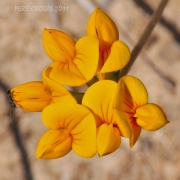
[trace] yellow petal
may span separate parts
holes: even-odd
[[[85,116],[82,120],[70,133],[71,133],[73,140],[72,148],[78,155],[83,157],[85,158],[89,158],[93,157],[96,153],[97,152],[96,143],[96,123],[93,114],[89,113],[86,117]]]
[[[134,117],[137,117],[136,121],[138,125],[145,129],[150,131],[154,131],[159,129],[165,125],[169,122],[167,119],[165,114],[162,109],[158,105],[154,104],[147,104],[141,107],[136,110],[136,113]]]
[[[48,87],[49,87],[50,90],[51,88],[52,96],[52,103],[57,103],[61,102],[70,103],[77,103],[76,101],[69,91],[62,85],[56,82],[51,79],[50,80],[49,73],[51,71],[51,67],[44,69],[42,76],[43,78],[43,83]]]
[[[87,27],[87,33],[88,35],[98,37],[98,38],[100,41],[100,49],[106,49],[110,47],[113,43],[115,41],[119,39],[119,35],[118,30],[115,24],[111,18],[105,13],[100,9],[98,7],[92,14],[88,22]]]
[[[98,38],[87,36],[82,38],[76,43],[76,54],[72,60],[71,62],[65,63],[56,62],[51,65],[52,69],[49,73],[49,77],[55,81],[60,83],[61,84],[71,86],[79,86],[86,83],[87,82],[92,79],[95,74],[97,70],[99,54],[99,43],[97,39]]]
[[[114,112],[116,116],[116,117],[118,120],[116,121],[119,128],[123,136],[129,138],[129,141],[130,147],[133,147],[137,140],[141,132],[141,128],[136,122],[134,117],[130,117],[125,113],[121,111],[119,111],[115,109]]]
[[[99,155],[99,156],[103,156],[111,153],[115,151],[119,148],[121,142],[120,133],[116,127],[112,127],[114,126],[111,124],[107,125],[109,124],[104,123],[98,128],[97,141],[97,148]]]
[[[22,109],[33,112],[37,112],[42,111],[44,107],[45,107],[52,102],[51,101],[52,98],[50,89],[44,85],[41,81],[32,81],[34,82],[30,82],[17,86],[11,90],[12,98],[16,104],[18,104]]]
[[[125,112],[131,116],[132,116],[133,113],[135,113],[136,109],[146,104],[147,104],[148,99],[148,95],[147,91],[145,87],[141,81],[135,77],[131,76],[128,75],[121,78],[118,83],[116,93],[116,97],[114,103],[114,107],[119,110]]]
[[[130,123],[128,119],[128,115],[127,117],[126,113],[122,112],[118,111],[120,110],[114,109],[114,113],[117,120],[116,122],[123,136],[126,137],[131,138],[132,134],[132,131]]]
[[[75,53],[75,42],[73,38],[72,38],[68,35],[67,34],[57,30],[49,29],[44,29],[43,32],[43,42],[44,48],[49,57],[54,61],[59,61],[63,63],[67,63],[68,62],[74,57]]]
[[[36,152],[36,156],[37,158],[48,159],[52,159],[59,158],[63,156],[64,156],[71,151],[72,147],[72,138],[68,131],[64,129],[62,129],[54,130],[50,129],[42,136],[38,144]]]
[[[91,109],[92,111],[98,118],[97,126],[98,126],[103,123],[115,123],[115,118],[113,114],[113,105],[114,97],[117,85],[117,83],[113,81],[109,80],[102,80],[104,81],[100,81],[92,85],[86,92],[81,103]]]
[[[52,104],[45,108],[42,113],[42,118],[45,125],[52,129],[59,129],[59,128],[68,130],[72,136],[73,140],[73,150],[79,155],[83,157],[93,157],[96,153],[96,123],[95,118],[91,112],[90,111],[90,110],[83,106],[78,104],[58,103],[56,104]]]
[[[68,103],[56,103],[50,105],[45,108],[44,109],[42,113],[42,117],[44,124],[48,127],[52,129],[56,129],[63,128],[67,129],[70,131],[76,127],[87,115],[91,113],[87,108],[82,106],[83,105]]]
[[[100,69],[100,73],[105,73],[115,71],[122,69],[125,65],[127,65],[130,59],[130,51],[127,45],[121,41],[115,41],[112,45],[110,51],[110,53],[101,70]]]
[[[141,131],[141,128],[138,124],[134,123],[132,127],[132,135],[130,139],[130,147],[132,148],[138,139],[140,135]]]

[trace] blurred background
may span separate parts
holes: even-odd
[[[13,109],[11,117],[6,90],[26,82],[36,80],[41,80],[41,74],[43,69],[51,63],[42,46],[42,29],[47,28],[58,29],[67,33],[74,37],[76,40],[85,35],[87,22],[91,14],[96,7],[102,8],[115,22],[118,27],[120,34],[120,38],[132,49],[140,38],[149,21],[152,14],[156,9],[161,0],[46,0],[13,0],[1,0],[0,3],[0,180],[95,180],[140,180],[180,180],[180,89],[180,25],[179,21],[180,13],[180,0],[170,0],[163,13],[161,20],[155,28],[144,48],[129,73],[139,78],[145,85],[149,94],[149,102],[153,102],[158,104],[162,107],[166,114],[170,123],[161,129],[155,132],[150,132],[143,130],[140,137],[135,146],[130,150],[127,139],[123,138],[121,146],[117,151],[109,155],[100,158],[97,156],[91,159],[84,159],[76,155],[73,151],[66,156],[62,158],[54,160],[47,160],[36,159],[35,155],[37,143],[46,129],[42,123],[41,118],[41,113],[34,113],[24,112],[19,108]],[[37,6],[50,7],[54,10],[38,10]]]

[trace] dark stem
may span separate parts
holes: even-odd
[[[86,83],[89,87],[95,83],[99,81],[98,77],[94,76],[91,80]]]
[[[127,75],[127,74],[135,61],[137,57],[141,51],[148,39],[152,31],[157,23],[160,19],[163,11],[168,1],[169,0],[162,0],[159,5],[157,9],[154,13],[150,21],[143,34],[135,46],[131,53],[131,57],[130,61],[126,67],[122,69],[119,75],[120,79],[123,76]]]
[[[76,100],[78,104],[81,104],[82,102],[82,98],[83,100],[84,93],[76,92],[70,91],[70,92],[72,95]]]
[[[116,82],[118,82],[119,78],[119,71],[115,72],[110,72],[105,74],[105,79],[108,80],[112,80]]]

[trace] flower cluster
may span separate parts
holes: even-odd
[[[168,121],[162,109],[157,104],[148,103],[148,95],[145,87],[141,81],[135,77],[131,76],[124,76],[118,79],[118,72],[130,61],[130,53],[129,49],[125,43],[119,40],[119,33],[117,27],[110,17],[98,8],[92,13],[87,25],[87,36],[83,37],[76,42],[72,37],[65,33],[57,30],[49,29],[44,29],[43,34],[43,44],[46,52],[53,62],[50,66],[45,69],[42,74],[42,81],[36,81],[25,83],[14,88],[10,91],[12,100],[20,107],[25,110],[32,112],[38,112],[42,111],[42,118],[43,122],[49,129],[41,138],[38,145],[36,153],[38,158],[49,159],[58,158],[64,156],[72,150],[80,156],[87,158],[93,157],[97,153],[102,156],[112,153],[120,147],[121,141],[121,137],[129,138],[130,147],[133,147],[139,137],[142,128],[151,131],[157,130],[165,125]],[[90,86],[84,94],[81,94],[69,91],[65,86],[80,86],[87,83]]]

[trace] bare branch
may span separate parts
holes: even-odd
[[[131,58],[129,64],[124,68],[120,71],[120,77],[121,77],[127,74],[135,61],[137,57],[141,51],[148,39],[155,26],[160,19],[163,11],[168,1],[169,0],[162,0],[159,5],[157,9],[154,13],[148,25],[143,34],[135,46],[131,53]]]

